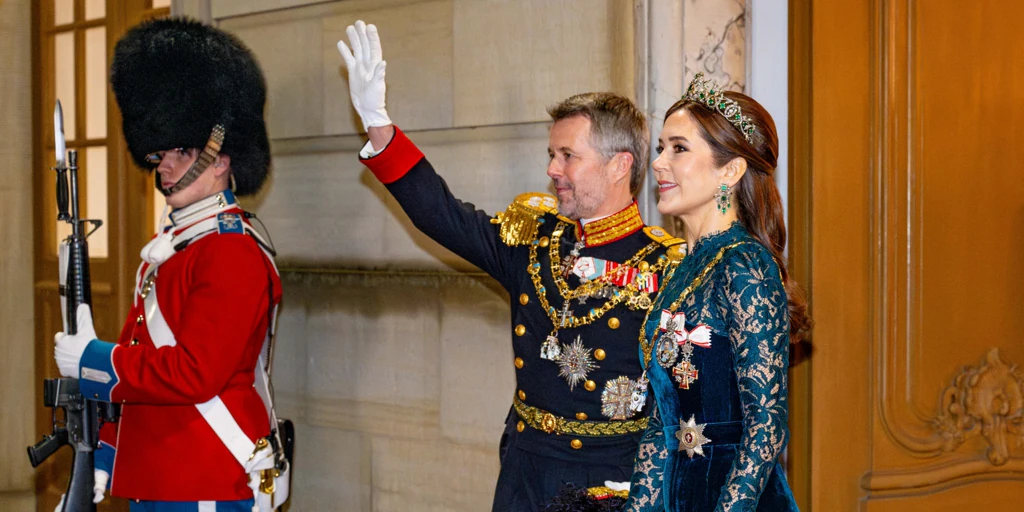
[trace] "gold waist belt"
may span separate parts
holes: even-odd
[[[538,408],[524,404],[516,395],[514,399],[514,408],[520,419],[533,428],[551,434],[565,434],[588,437],[600,437],[621,435],[637,433],[646,429],[648,424],[648,417],[632,420],[603,422],[599,421],[581,421],[560,417]]]

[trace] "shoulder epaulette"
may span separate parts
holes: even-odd
[[[557,215],[557,200],[554,196],[542,193],[534,192],[519,194],[504,212],[499,212],[490,222],[501,225],[500,236],[503,242],[510,246],[526,245],[534,240],[539,224],[539,218],[546,214]]]
[[[665,229],[655,226],[648,226],[644,228],[645,234],[655,241],[659,242],[662,246],[666,248],[666,256],[673,260],[680,260],[686,255],[687,247],[684,239],[672,236]]]

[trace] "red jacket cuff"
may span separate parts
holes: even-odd
[[[380,153],[367,159],[360,159],[363,164],[385,185],[393,183],[401,178],[411,170],[414,165],[424,158],[423,154],[406,136],[396,125],[395,132],[390,142]]]

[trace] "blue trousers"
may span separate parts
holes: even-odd
[[[249,500],[227,501],[222,501],[218,502],[212,501],[187,502],[167,501],[140,501],[130,500],[129,512],[250,512],[254,504],[254,499]]]

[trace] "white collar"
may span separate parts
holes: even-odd
[[[200,220],[209,216],[237,205],[235,198],[230,190],[225,190],[191,204],[183,208],[172,211],[169,216],[171,223],[174,227],[179,227],[186,226],[195,221]]]

